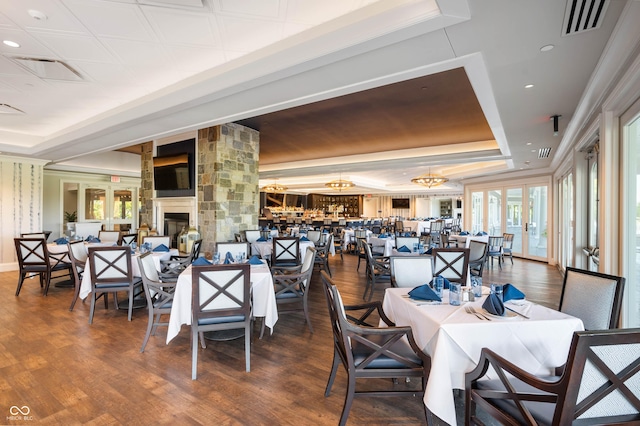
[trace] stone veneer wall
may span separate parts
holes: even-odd
[[[198,221],[205,255],[209,258],[214,249],[214,242],[234,241],[234,234],[247,229],[257,229],[259,212],[259,189],[258,176],[259,154],[259,132],[237,124],[232,123],[199,130],[197,144],[198,166],[198,185],[197,189]]]
[[[153,143],[152,141],[141,144],[142,149],[141,158],[141,177],[140,200],[140,221],[139,226],[146,223],[150,228],[153,224],[153,197],[154,193],[153,188]]]

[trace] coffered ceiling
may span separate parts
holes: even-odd
[[[135,175],[120,162],[109,165],[107,151],[212,125],[236,121],[261,131],[261,182],[267,183],[276,178],[295,192],[326,192],[323,183],[341,176],[357,183],[357,193],[429,191],[410,183],[411,178],[429,171],[446,175],[451,180],[437,191],[460,191],[466,179],[503,172],[546,173],[572,119],[585,120],[574,113],[627,1],[604,1],[594,28],[565,35],[574,0],[347,0],[0,0],[0,39],[17,43],[19,47],[0,44],[0,151],[5,155],[28,156],[52,161],[49,166]],[[554,136],[549,116],[561,115],[558,136]],[[537,158],[541,148],[551,148],[549,158]]]

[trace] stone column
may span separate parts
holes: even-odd
[[[259,157],[259,132],[237,124],[231,123],[199,130],[197,144],[198,166],[197,174],[198,178],[197,194],[198,210],[198,221],[203,242],[203,250],[207,257],[214,251],[214,242],[234,241],[234,234],[249,229],[257,229],[259,212],[258,163]]]
[[[140,221],[139,226],[145,223],[151,228],[153,224],[153,163],[153,143],[152,141],[141,144],[141,177],[140,200]]]

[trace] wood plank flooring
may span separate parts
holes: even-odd
[[[340,369],[330,397],[324,398],[324,391],[332,360],[332,338],[327,316],[327,306],[320,286],[319,273],[314,272],[311,294],[311,319],[315,333],[311,334],[305,324],[302,313],[281,313],[273,334],[258,340],[259,326],[257,322],[251,350],[251,373],[244,372],[243,339],[227,342],[211,342],[199,352],[198,380],[191,381],[191,355],[189,330],[185,325],[178,337],[166,346],[166,329],[161,328],[150,340],[144,353],[138,352],[147,327],[147,310],[137,310],[132,321],[127,321],[126,311],[105,310],[101,302],[96,310],[93,325],[88,325],[89,303],[78,302],[73,312],[68,311],[73,289],[51,286],[48,297],[43,297],[37,279],[26,280],[19,298],[14,296],[18,272],[0,272],[0,290],[3,300],[0,313],[0,424],[25,424],[20,415],[11,417],[10,406],[29,407],[30,421],[46,424],[142,425],[173,424],[270,425],[336,425],[339,419],[345,395],[345,373]],[[512,266],[508,260],[501,271],[497,265],[485,270],[484,282],[512,282],[525,292],[529,299],[554,308],[558,306],[562,277],[556,268],[540,263],[515,259]],[[422,398],[363,398],[354,400],[348,424],[425,424]],[[345,254],[342,261],[339,255],[330,259],[333,275],[346,303],[360,302],[364,286],[364,265],[356,273],[357,257]],[[382,299],[385,290],[381,287],[374,292],[374,299]],[[388,381],[361,384],[365,386],[389,385]],[[402,382],[398,386],[416,386]]]

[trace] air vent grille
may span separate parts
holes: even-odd
[[[549,157],[551,150],[552,149],[548,147],[546,148],[540,148],[538,152],[538,158],[540,159],[544,159]]]
[[[598,28],[602,22],[609,0],[567,0],[567,5],[564,20],[562,34],[567,35],[575,34]]]
[[[43,79],[70,81],[83,81],[82,76],[74,69],[67,64],[61,61],[41,58],[21,57],[15,57],[11,59],[35,75]]]

